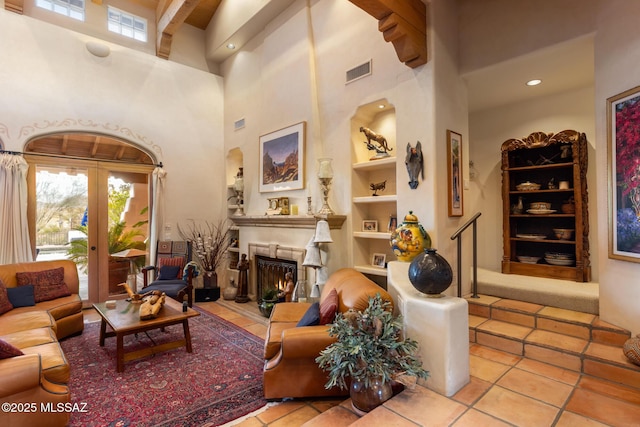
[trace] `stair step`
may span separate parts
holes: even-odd
[[[622,345],[632,335],[629,331],[603,321],[594,314],[483,295],[478,298],[467,298],[469,309],[469,342],[516,355],[532,361],[539,362],[585,375],[595,381],[605,381],[640,391],[640,367],[629,362],[622,352]]]

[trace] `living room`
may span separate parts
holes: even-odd
[[[97,38],[4,10],[0,10],[0,51],[7,60],[0,72],[0,142],[3,150],[22,152],[26,143],[37,135],[62,131],[100,132],[127,139],[154,156],[167,172],[164,219],[163,238],[176,239],[175,226],[188,220],[216,220],[227,216],[227,189],[238,169],[228,161],[229,152],[241,151],[245,176],[245,211],[250,215],[263,215],[273,194],[259,192],[259,136],[302,122],[307,122],[304,188],[280,193],[304,213],[309,196],[316,211],[321,206],[321,190],[316,176],[317,158],[333,157],[334,178],[329,201],[336,213],[351,216],[351,120],[360,106],[386,98],[396,111],[397,218],[413,210],[440,252],[455,266],[455,246],[449,236],[476,212],[480,212],[478,267],[495,272],[500,270],[502,239],[500,144],[510,138],[521,138],[535,131],[556,132],[571,128],[586,133],[589,143],[588,175],[592,280],[599,285],[599,309],[602,319],[638,334],[640,322],[636,305],[640,292],[634,281],[639,269],[636,263],[609,258],[608,242],[610,237],[606,99],[635,87],[640,35],[633,19],[639,12],[636,2],[614,1],[510,2],[432,1],[427,5],[429,62],[413,70],[399,61],[391,44],[384,41],[376,20],[348,1],[295,1],[211,73],[201,52],[205,50],[205,33],[190,29],[176,35],[169,62],[144,51],[105,41],[112,53],[103,59],[87,53],[86,43]],[[527,57],[544,62],[545,54],[584,49],[591,50],[593,78],[587,86],[560,88],[532,99],[471,108],[470,81]],[[448,217],[446,198],[446,130],[460,132],[463,141],[464,217]],[[241,234],[239,252],[247,254],[249,242],[276,243],[286,246],[305,247],[311,231],[295,229],[285,232],[257,226]],[[353,262],[350,224],[331,232],[336,243],[329,248],[328,269],[332,272]],[[421,141],[424,154],[424,176],[415,190],[408,187],[403,162],[404,146]],[[346,85],[343,72],[370,59],[373,65],[371,75]],[[470,241],[466,239],[462,263],[463,293],[470,293]],[[239,118],[245,120],[243,129],[233,129]],[[472,179],[467,161],[472,160],[475,173]]]

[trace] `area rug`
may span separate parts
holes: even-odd
[[[61,344],[71,367],[70,384],[71,402],[86,408],[86,412],[71,413],[69,426],[219,426],[267,405],[263,395],[262,379],[263,357],[263,340],[214,315],[200,310],[201,315],[189,320],[193,349],[193,353],[187,353],[184,347],[125,363],[125,371],[116,373],[116,338],[107,338],[104,347],[99,346],[99,322],[86,325],[82,335],[63,340]],[[155,330],[125,337],[125,347],[132,349],[148,346],[151,342],[164,343],[183,336],[182,325],[173,325],[162,330]]]

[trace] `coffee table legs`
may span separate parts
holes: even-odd
[[[185,344],[186,350],[188,353],[192,353],[192,349],[191,338],[189,329],[188,320],[186,319],[182,322],[183,324],[183,328],[185,340]]]

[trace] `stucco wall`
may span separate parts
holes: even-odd
[[[126,139],[146,150],[165,166],[167,172],[165,222],[171,224],[175,234],[175,224],[188,218],[213,219],[227,213],[220,201],[224,196],[225,183],[220,171],[224,170],[224,157],[220,155],[223,145],[222,121],[223,107],[222,79],[217,76],[120,46],[111,44],[111,54],[105,58],[93,57],[84,46],[90,37],[0,9],[0,57],[9,58],[0,68],[0,139],[4,149],[21,151],[28,140],[39,134],[74,130],[104,133]]]

